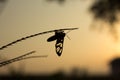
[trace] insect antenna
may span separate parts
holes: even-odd
[[[66,35],[69,40],[71,40],[71,39],[67,34],[71,32],[71,31],[70,29],[67,33],[66,31]]]
[[[71,40],[71,38],[67,35],[66,35],[69,40]]]

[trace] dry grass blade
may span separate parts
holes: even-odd
[[[35,53],[35,51],[31,51],[31,52],[25,54],[12,59],[4,61],[0,63],[0,67],[1,67],[14,62],[17,61],[18,61],[25,58],[27,56],[31,54]]]
[[[60,29],[47,31],[38,33],[24,37],[20,39],[14,41],[10,43],[8,43],[8,44],[1,47],[0,46],[0,50],[4,50],[2,49],[9,47],[7,46],[12,46],[12,45],[24,40],[26,40],[26,39],[34,37],[40,35],[52,32],[63,30],[74,30],[79,28],[66,28],[64,29]]]

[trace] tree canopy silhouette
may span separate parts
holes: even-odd
[[[90,8],[90,12],[93,14],[93,18],[96,20],[109,24],[108,28],[110,29],[110,33],[112,33],[112,35],[116,38],[118,38],[117,31],[117,27],[116,29],[115,23],[119,21],[119,16],[118,15],[120,12],[120,0],[95,0],[95,1]],[[104,26],[100,26],[100,28],[102,27]]]
[[[60,4],[64,3],[66,0],[46,0],[47,2],[51,2],[56,1]]]
[[[6,4],[8,0],[0,0],[0,13],[1,13],[6,5]]]
[[[119,13],[120,11],[120,0],[96,0],[90,8],[90,10],[93,14],[95,19],[97,19],[101,20],[106,21],[111,24],[115,23],[118,19],[117,13]]]

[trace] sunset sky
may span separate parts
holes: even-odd
[[[89,10],[88,10],[93,1],[89,0],[77,0],[73,1],[71,0],[67,0],[67,2],[63,4],[58,4],[55,2],[47,2],[44,0],[9,0],[6,5],[3,12],[0,15],[0,46],[2,46],[13,41],[29,35],[51,30],[65,28],[74,28],[76,27],[80,29],[72,31],[71,32],[67,34],[71,39],[70,41],[66,36],[65,38],[64,45],[64,49],[62,54],[61,57],[58,57],[55,51],[55,41],[49,43],[46,41],[48,37],[52,36],[55,33],[51,33],[43,35],[38,36],[18,43],[5,49],[0,51],[1,57],[1,61],[3,60],[10,59],[29,52],[34,50],[37,52],[31,55],[33,55],[37,56],[44,55],[48,55],[48,57],[44,58],[39,58],[29,59],[18,62],[16,62],[6,66],[0,68],[0,74],[9,72],[9,67],[13,67],[16,71],[19,71],[20,67],[24,65],[24,72],[27,73],[51,73],[58,70],[63,70],[67,72],[68,72],[74,67],[82,69],[86,69],[91,73],[108,73],[109,71],[109,61],[113,58],[120,56],[120,40],[115,41],[114,39],[109,33],[106,29],[102,31],[96,30],[91,30],[91,25],[93,22],[93,18],[91,13],[90,15]],[[115,25],[119,26],[119,23]],[[119,28],[118,31],[120,30]]]

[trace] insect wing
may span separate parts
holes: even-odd
[[[56,40],[56,36],[55,35],[50,37],[47,39],[47,42],[50,42]]]
[[[63,49],[63,47],[64,37],[62,38],[57,39],[55,46],[56,48],[56,52],[58,56],[61,56]]]

